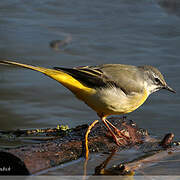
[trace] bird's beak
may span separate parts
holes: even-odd
[[[171,87],[167,85],[163,88],[171,92],[176,93],[176,91],[171,88]]]

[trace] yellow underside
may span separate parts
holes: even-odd
[[[144,90],[144,92],[137,95],[135,95],[135,96],[130,98],[131,104],[131,106],[127,112],[124,113],[129,113],[135,110],[145,102],[148,96],[148,94],[146,90]]]
[[[126,100],[123,100],[123,97],[122,99],[123,103],[120,103],[115,106],[117,108],[113,109],[107,107],[109,106],[103,105],[95,106],[91,107],[101,116],[106,117],[111,115],[115,115],[126,114],[131,112],[135,110],[145,102],[148,96],[148,94],[146,90],[145,89],[143,93],[138,93],[134,95],[130,95],[126,97]],[[112,103],[114,102],[110,102],[106,104],[112,105],[110,103],[114,104]],[[111,99],[111,97],[108,98]]]

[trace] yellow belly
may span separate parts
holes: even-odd
[[[146,90],[144,90],[143,93],[137,94],[129,98],[129,105],[128,106],[130,107],[128,107],[126,112],[124,113],[128,113],[131,112],[135,110],[145,102],[148,97],[148,94]]]
[[[79,99],[83,100],[85,103],[99,114],[103,114],[104,116],[115,115],[125,114],[131,112],[135,110],[144,103],[148,96],[148,94],[146,90],[144,90],[143,93],[137,93],[133,95],[130,95],[125,97],[120,95],[120,94],[115,97],[113,97],[113,94],[107,95],[106,98],[104,94],[104,96],[99,95],[98,97],[97,92],[93,94],[87,94],[82,98],[81,94],[79,94]]]

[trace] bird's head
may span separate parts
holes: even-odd
[[[144,81],[146,88],[146,89],[149,93],[150,94],[157,91],[161,89],[165,89],[171,92],[175,93],[175,90],[174,90],[169,86],[167,84],[164,78],[164,77],[158,69],[152,66],[146,65],[142,66],[139,66],[139,68],[143,71],[144,77]]]

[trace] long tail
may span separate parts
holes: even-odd
[[[19,63],[7,60],[2,60],[1,59],[0,64],[13,65],[18,66],[29,69],[40,72],[48,76],[57,81],[70,90],[74,93],[76,94],[80,92],[80,91],[85,93],[85,92],[89,91],[93,92],[91,91],[93,90],[87,87],[71,76],[66,73],[62,71],[46,68],[35,66]]]
[[[2,60],[1,59],[0,64],[12,65],[19,66],[25,68],[31,69],[42,73],[46,74],[46,73],[49,69],[41,67],[34,66],[20,63],[15,62],[7,60]],[[52,68],[51,71],[53,71]]]

